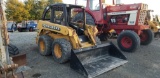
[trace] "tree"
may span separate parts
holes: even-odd
[[[61,0],[48,0],[49,4],[61,3],[64,1]]]
[[[48,5],[54,3],[62,3],[62,0],[25,0],[25,1],[24,3],[20,2],[18,1],[20,0],[8,0],[6,6],[7,10],[6,8],[7,19],[9,20],[13,20],[19,22],[21,22],[23,20],[37,20],[41,19],[44,8]]]
[[[25,9],[25,5],[21,2],[20,2],[17,0],[7,0],[6,5],[6,12],[7,20],[12,20],[17,22],[21,22],[23,20],[27,20],[30,16],[30,15],[27,9]]]
[[[49,4],[62,3],[64,1],[60,0],[48,0]],[[58,11],[54,13],[57,13],[55,14],[59,16],[57,17],[60,17],[62,12]]]
[[[43,0],[27,0],[29,1],[25,1],[25,8],[28,9],[30,15],[29,19],[32,20],[37,20],[41,19],[42,14],[45,7],[47,6],[48,2],[49,1]]]

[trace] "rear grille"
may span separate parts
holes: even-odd
[[[139,20],[138,21],[138,25],[144,25],[146,14],[147,16],[147,11],[145,10],[140,10]]]
[[[147,15],[148,5],[146,4],[142,4],[141,6],[139,18],[138,23],[138,25],[144,25],[146,16]]]

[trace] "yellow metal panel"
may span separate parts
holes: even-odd
[[[48,35],[54,39],[52,40],[60,38],[64,38],[68,40],[69,40],[69,36],[60,34],[49,33]]]
[[[68,29],[67,31],[68,28],[64,26],[59,25],[57,24],[51,23],[48,21],[39,21],[38,27],[43,27],[39,29],[43,29],[53,31],[60,33],[64,35],[68,35]]]
[[[156,24],[154,23],[156,22],[151,21],[147,21],[148,24],[153,32],[158,32],[158,29]]]
[[[87,25],[86,27],[85,34],[86,35],[90,38],[94,45],[95,43],[96,45],[96,36],[98,32],[97,28],[95,27],[97,26],[91,26]]]
[[[75,30],[70,27],[57,24],[52,23],[48,21],[44,21],[40,20],[37,27],[38,30],[37,31],[38,35],[37,33],[36,43],[38,43],[39,36],[42,35],[48,35],[54,39],[63,38],[67,39],[68,40],[69,40],[73,47],[73,49],[79,49],[81,47],[81,43],[77,34]],[[55,29],[51,29],[54,27],[48,27],[50,26],[55,26],[59,28],[59,30]],[[45,24],[47,26],[42,26]]]
[[[88,42],[82,43],[81,42],[79,39],[78,35],[77,34],[75,29],[74,31],[74,29],[70,27],[57,24],[49,22],[50,21],[44,21],[40,20],[38,24],[37,30],[38,29],[37,33],[38,33],[36,40],[38,43],[39,36],[42,35],[48,35],[54,39],[52,40],[60,38],[64,38],[68,40],[72,45],[72,49],[79,49],[81,48],[94,46],[96,43],[96,36],[98,32],[97,28],[95,27],[97,26],[94,26],[86,25],[86,30],[84,32],[87,37],[88,35],[89,40],[90,38],[91,43]],[[76,25],[81,27],[82,25],[83,24],[78,24]],[[59,28],[56,28],[57,27]]]
[[[84,48],[93,46],[95,45],[93,45],[88,42],[86,42],[82,43],[82,45],[83,47],[81,48]]]
[[[38,27],[36,27],[40,30],[44,29],[45,30],[56,31],[54,32],[60,33],[64,35],[72,35],[72,33],[73,29],[72,29],[69,27],[57,24],[49,22],[50,21],[44,21],[40,20],[38,24]],[[72,30],[72,31],[71,31],[71,30]]]

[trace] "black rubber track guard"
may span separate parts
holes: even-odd
[[[71,68],[85,76],[89,78],[92,78],[99,75],[112,69],[122,65],[126,63],[127,63],[127,59],[117,48],[113,43],[106,43],[92,47],[75,50],[72,50],[71,55],[70,64]]]

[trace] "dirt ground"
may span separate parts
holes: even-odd
[[[31,69],[24,72],[25,76],[25,78],[85,78],[85,77],[71,69],[69,66],[69,63],[63,64],[59,64],[53,61],[53,60],[52,56],[41,56],[38,51],[38,46],[37,46],[35,38],[37,34],[35,33],[37,32],[24,32],[18,33],[20,32],[9,33],[10,37],[10,42],[18,47],[20,51],[20,53],[26,53],[27,55],[27,66],[31,68]],[[160,55],[160,40],[154,40],[150,45],[146,46],[141,46],[137,51],[133,53],[129,53],[123,52],[123,54],[127,57],[128,61],[128,63],[127,63],[122,66],[110,71],[96,77],[94,78],[160,78]],[[117,47],[117,43],[115,39],[114,39],[110,41],[112,41]]]

